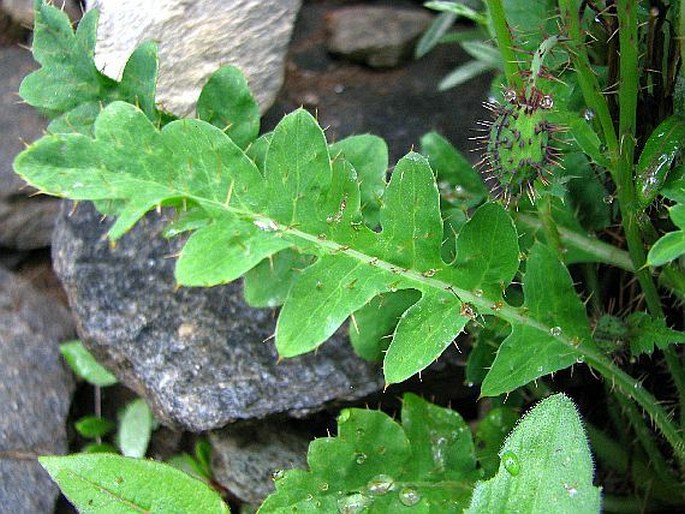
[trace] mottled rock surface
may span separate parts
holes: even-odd
[[[0,267],[0,406],[0,507],[0,511],[16,514],[30,514],[51,512],[59,491],[35,458],[40,455],[63,454],[67,449],[66,421],[73,389],[73,378],[59,356],[58,343],[73,336],[73,322],[67,310],[53,300],[44,297],[27,283]]]
[[[209,439],[213,449],[212,460],[212,468],[215,480],[243,501],[252,504],[259,504],[274,490],[273,475],[274,471],[295,468],[306,469],[306,452],[312,436],[284,420],[272,420],[259,423],[239,423],[210,434]]]
[[[159,215],[152,213],[112,248],[104,235],[109,226],[90,205],[82,204],[70,215],[71,206],[66,206],[56,228],[53,250],[54,262],[76,316],[84,344],[127,385],[144,397],[162,421],[174,427],[197,431],[218,428],[236,420],[260,418],[277,412],[300,416],[319,409],[332,401],[357,399],[381,388],[381,378],[377,367],[356,358],[344,336],[335,337],[315,353],[279,362],[271,336],[275,327],[275,315],[273,311],[252,309],[244,303],[240,283],[211,288],[176,288],[173,271],[182,240],[166,240],[159,234],[164,224]]]
[[[0,246],[22,250],[40,248],[49,246],[55,218],[59,209],[59,201],[53,198],[29,196],[36,191],[26,187],[25,183],[14,173],[12,164],[15,157],[24,147],[23,141],[30,142],[40,137],[47,124],[46,120],[31,107],[21,103],[18,91],[22,78],[37,67],[30,53],[26,49],[15,47],[0,47],[0,128]]]
[[[266,110],[272,103],[282,84],[285,55],[301,0],[280,0],[276,3],[256,0],[150,0],[143,2],[137,0],[87,0],[87,8],[98,8],[101,13],[97,36],[96,63],[107,74],[116,78],[120,75],[127,59],[137,45],[146,40],[153,40],[159,43],[160,70],[157,100],[176,115],[186,116],[192,114],[201,88],[212,73],[223,64],[233,64],[243,71],[255,93],[262,110]]]
[[[426,10],[399,8],[392,6],[370,6],[358,5],[334,10],[326,18],[329,35],[327,42],[328,49],[331,53],[378,68],[395,67],[411,57],[414,45],[420,36],[430,24],[433,18]]]

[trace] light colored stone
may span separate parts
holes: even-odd
[[[285,55],[301,0],[280,0],[276,3],[256,0],[112,0],[86,0],[87,7],[100,9],[95,60],[99,68],[114,78],[119,78],[128,57],[138,44],[147,40],[154,40],[159,44],[160,74],[157,99],[161,105],[175,114],[185,116],[192,114],[201,89],[209,76],[223,64],[232,64],[243,70],[263,112],[272,104],[282,84]]]

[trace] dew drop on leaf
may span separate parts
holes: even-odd
[[[421,496],[415,488],[411,487],[405,487],[400,490],[399,495],[399,500],[403,505],[408,506],[413,506],[420,502]]]
[[[561,327],[557,326],[550,328],[550,331],[549,329],[550,335],[551,335],[556,337],[561,335],[562,334],[562,330]]]
[[[520,463],[517,455],[510,451],[505,451],[501,457],[501,461],[504,467],[511,476],[517,476],[520,472]]]
[[[592,121],[595,117],[595,112],[590,108],[586,108],[582,111],[582,115],[583,117],[586,121]]]
[[[482,297],[484,293],[482,289],[477,289],[473,291],[473,292],[476,297]]]
[[[338,511],[341,514],[358,514],[364,511],[373,501],[372,499],[360,493],[355,493],[339,499],[337,503]]]
[[[329,485],[327,482],[323,482],[319,485],[319,489],[322,491],[326,491],[329,489]]]
[[[381,496],[386,494],[390,491],[394,489],[394,479],[388,475],[384,474],[380,474],[375,477],[369,481],[367,488],[369,493],[374,496]]]
[[[358,464],[363,464],[367,459],[367,455],[364,453],[357,453],[355,456],[355,462]]]
[[[279,480],[283,478],[285,475],[285,470],[281,469],[278,469],[274,471],[272,475],[272,479],[274,482]]]

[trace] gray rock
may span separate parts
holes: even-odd
[[[197,431],[219,428],[231,422],[281,413],[304,415],[335,401],[357,399],[381,388],[381,376],[376,367],[355,357],[345,336],[334,337],[315,353],[279,362],[270,336],[274,333],[275,317],[273,311],[252,309],[244,303],[239,282],[215,288],[176,288],[173,272],[175,262],[172,256],[178,253],[182,242],[178,238],[167,242],[159,233],[165,223],[153,212],[112,247],[104,236],[108,226],[90,205],[83,203],[70,215],[71,206],[66,206],[58,222],[53,243],[53,260],[77,319],[82,339],[98,358],[113,371],[124,384],[143,396],[162,422],[173,427]]]
[[[16,514],[33,514],[39,512],[51,512],[59,491],[35,458],[40,455],[61,454],[67,451],[66,421],[73,389],[73,378],[61,360],[57,343],[73,336],[73,323],[67,309],[44,297],[25,282],[4,269],[0,269],[0,378],[0,403],[3,407],[0,419],[0,485],[1,511]]]
[[[398,8],[387,6],[354,6],[335,10],[328,15],[326,20],[329,34],[327,46],[331,53],[378,68],[395,67],[411,56],[414,45],[420,36],[431,23],[433,16],[424,10]]]
[[[59,203],[56,199],[44,197],[29,197],[36,191],[26,187],[24,182],[14,173],[12,164],[15,157],[24,147],[23,141],[30,142],[40,137],[47,124],[46,120],[28,105],[22,104],[17,92],[22,78],[37,67],[30,53],[18,47],[1,47],[0,52],[0,97],[0,246],[22,250],[39,248],[49,246],[55,218],[59,209]]]
[[[269,422],[255,423],[240,423],[227,427],[220,431],[210,433],[209,439],[213,449],[212,460],[212,469],[215,480],[244,502],[252,504],[259,504],[274,490],[273,473],[278,470],[294,468],[306,469],[306,455],[311,436],[282,420]]]
[[[232,64],[243,70],[263,111],[271,105],[283,82],[284,58],[301,0],[281,0],[277,2],[265,2],[257,0],[158,0],[154,2],[141,2],[137,0],[87,0],[88,8],[97,7],[101,11],[95,60],[107,75],[117,77],[122,73],[126,60],[137,45],[146,40],[153,40],[159,43],[160,69],[157,100],[176,115],[185,116],[192,114],[201,88],[212,73],[223,64]]]

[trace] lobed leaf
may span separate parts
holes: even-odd
[[[39,461],[57,483],[64,494],[82,514],[108,514],[137,512],[162,513],[175,512],[179,513],[208,514],[228,513],[229,509],[217,493],[202,482],[173,467],[153,461],[134,459],[106,453],[39,457]]]
[[[511,333],[501,345],[491,368],[483,382],[481,391],[484,396],[494,396],[511,391],[540,377],[567,367],[582,359],[582,354],[556,338],[564,334],[587,348],[595,348],[583,304],[575,292],[570,275],[553,251],[544,245],[537,243],[532,248],[526,262],[526,273],[523,281],[525,321],[513,323]],[[534,325],[533,319],[545,323],[544,331]]]
[[[98,114],[92,138],[79,134],[48,135],[17,157],[15,168],[30,184],[53,195],[117,203],[120,212],[108,235],[116,240],[150,210],[162,206],[191,207],[192,216],[176,223],[171,232],[193,231],[180,255],[175,274],[180,284],[209,286],[233,280],[291,246],[318,259],[302,270],[293,283],[282,288],[288,294],[277,324],[276,345],[282,356],[296,356],[319,346],[351,315],[380,294],[407,289],[419,290],[422,298],[401,317],[386,357],[386,377],[391,381],[400,381],[428,366],[460,332],[468,318],[461,315],[462,305],[455,288],[491,295],[495,303],[518,269],[518,243],[513,223],[502,207],[489,203],[477,210],[458,236],[456,261],[450,265],[440,259],[443,231],[436,181],[426,159],[412,152],[399,162],[385,191],[379,212],[380,232],[372,231],[363,221],[359,175],[342,153],[360,154],[360,145],[345,144],[333,159],[323,133],[313,117],[301,109],[285,117],[266,141],[262,171],[223,131],[201,120],[176,120],[159,129],[135,106],[115,101]],[[377,177],[385,167],[385,158],[377,158],[364,174]],[[367,145],[375,155],[384,154],[373,140],[366,138]]]
[[[466,511],[470,514],[489,512],[566,513],[570,514],[600,512],[601,501],[599,488],[592,486],[593,466],[592,459],[580,418],[572,401],[563,394],[557,394],[544,400],[525,415],[507,438],[499,453],[501,461],[499,471],[492,479],[477,484],[470,505]]]
[[[364,512],[375,513],[398,512],[411,506],[413,512],[445,513],[459,511],[467,504],[476,475],[475,452],[468,427],[458,413],[432,405],[412,394],[405,394],[403,404],[401,425],[381,412],[358,409],[345,409],[338,417],[338,436],[316,439],[309,446],[308,457],[309,471],[297,470],[278,471],[275,476],[276,492],[269,496],[258,511],[264,514],[292,512]]]

